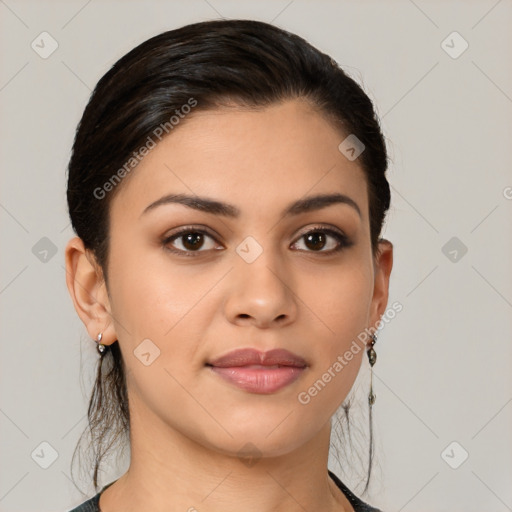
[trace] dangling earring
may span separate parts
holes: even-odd
[[[367,353],[369,361],[371,373],[370,376],[370,392],[368,396],[370,411],[371,413],[371,409],[376,400],[376,396],[373,392],[373,367],[376,361],[377,357],[376,353],[373,347],[377,340],[375,334],[371,334],[371,341],[367,350]]]
[[[373,347],[377,340],[376,335],[371,333],[371,340],[367,348],[367,353],[370,366],[370,391],[368,396],[369,410],[369,428],[370,438],[369,461],[369,468],[368,477],[365,488],[364,493],[368,488],[372,465],[374,447],[373,444],[372,411],[372,407],[376,400],[376,396],[373,392],[373,367],[376,361],[377,356],[375,351]]]
[[[97,337],[95,341],[98,343],[97,348],[97,349],[101,356],[105,351],[106,349],[106,347],[105,345],[100,343],[102,339],[102,333],[100,332]]]

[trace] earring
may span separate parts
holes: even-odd
[[[102,339],[102,333],[100,332],[97,337],[95,341],[98,343],[97,348],[97,349],[101,356],[105,351],[106,349],[106,347],[105,345],[100,343]]]
[[[376,334],[371,334],[371,341],[368,347],[367,352],[368,357],[371,371],[370,378],[370,392],[368,396],[369,405],[370,407],[370,412],[372,407],[376,400],[376,396],[373,392],[373,367],[376,361],[377,357],[376,353],[373,347],[377,340]]]
[[[369,466],[368,479],[366,483],[365,491],[367,490],[372,467],[372,463],[374,452],[373,439],[372,416],[372,407],[376,400],[376,396],[373,392],[373,367],[376,361],[377,356],[375,351],[373,347],[377,340],[376,334],[372,333],[371,336],[371,340],[367,347],[367,354],[370,366],[370,391],[368,396],[369,410],[369,430],[370,436],[369,459]]]

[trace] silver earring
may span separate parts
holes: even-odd
[[[376,400],[376,396],[373,392],[373,367],[376,361],[377,357],[376,353],[373,347],[377,340],[376,334],[371,334],[371,341],[367,350],[367,353],[369,361],[371,373],[370,376],[370,392],[368,396],[369,405],[370,407],[370,412],[372,407]]]
[[[369,426],[370,438],[369,461],[369,468],[368,479],[366,485],[365,492],[368,487],[371,470],[372,466],[373,454],[373,444],[372,411],[372,407],[376,400],[376,396],[373,392],[373,367],[376,361],[377,356],[375,351],[373,347],[377,340],[376,334],[375,336],[374,332],[371,336],[371,340],[367,348],[367,353],[371,371],[370,378],[370,391],[368,396],[369,410]]]
[[[102,333],[100,332],[97,336],[96,341],[98,345],[97,344],[97,349],[101,356],[105,351],[107,347],[103,344],[101,344],[102,337]]]

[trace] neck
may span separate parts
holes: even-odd
[[[166,512],[173,510],[192,512],[233,512],[242,509],[246,512],[302,512],[306,510],[322,510],[328,512],[349,512],[354,510],[344,495],[328,475],[327,468],[331,425],[328,421],[313,438],[287,453],[276,456],[261,454],[254,449],[254,454],[225,453],[199,443],[151,416],[146,409],[143,414],[130,414],[130,437],[131,459],[128,471],[112,485],[101,494],[100,501],[101,512]],[[241,443],[244,452],[251,451],[251,445]]]

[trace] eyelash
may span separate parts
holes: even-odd
[[[344,234],[330,228],[316,227],[301,234],[294,244],[309,234],[318,233],[323,233],[334,237],[338,243],[338,246],[334,249],[326,251],[321,250],[319,251],[310,250],[306,251],[300,250],[303,252],[318,254],[325,256],[331,255],[339,252],[353,245],[353,242]],[[203,252],[209,252],[204,250],[192,251],[184,251],[180,249],[174,249],[167,246],[174,240],[177,239],[186,234],[195,233],[206,235],[215,240],[215,238],[212,234],[205,230],[191,226],[188,226],[181,229],[170,236],[166,237],[161,241],[165,249],[174,254],[187,257],[197,257]]]

